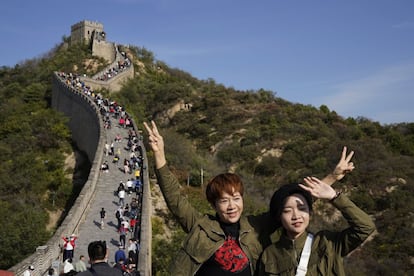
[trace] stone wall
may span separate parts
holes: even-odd
[[[101,132],[103,130],[102,119],[101,115],[94,102],[86,95],[74,90],[61,81],[58,76],[55,75],[53,79],[52,98],[52,108],[65,114],[69,119],[68,125],[72,133],[72,138],[76,143],[79,149],[87,154],[90,162],[94,162],[95,153],[99,144],[99,141],[104,139]]]
[[[103,81],[85,77],[80,77],[80,78],[86,85],[91,87],[95,91],[102,88],[112,92],[119,91],[123,84],[129,79],[134,77],[134,69],[132,64],[131,66],[125,69],[121,72],[107,81]]]
[[[90,202],[95,192],[95,188],[98,180],[100,165],[103,159],[104,138],[100,131],[103,127],[102,120],[99,111],[94,103],[87,97],[75,91],[59,80],[56,74],[53,78],[52,101],[52,107],[64,113],[70,118],[69,123],[73,135],[73,139],[81,150],[85,151],[92,164],[91,170],[87,181],[71,209],[68,212],[63,222],[49,241],[44,245],[37,247],[36,252],[18,264],[9,269],[17,275],[22,275],[29,265],[35,265],[34,276],[40,276],[51,266],[53,261],[58,260],[61,253],[61,237],[67,233],[74,233],[78,227],[84,216]]]
[[[101,57],[105,59],[109,62],[111,62],[115,60],[116,51],[113,43],[101,40],[93,39],[92,44],[92,54],[96,56]]]
[[[76,91],[62,82],[56,74],[53,77],[52,102],[52,107],[69,117],[69,126],[72,132],[72,138],[76,143],[79,149],[85,152],[92,164],[91,170],[87,181],[72,207],[68,212],[63,222],[56,231],[52,238],[44,245],[37,247],[36,252],[18,264],[9,269],[17,275],[22,275],[29,265],[34,265],[36,268],[33,275],[38,276],[45,275],[47,270],[54,261],[58,261],[61,254],[61,237],[67,233],[76,233],[79,226],[83,221],[90,202],[94,195],[100,172],[100,165],[103,159],[105,139],[103,133],[103,121],[96,105],[88,96]],[[151,223],[150,216],[152,207],[150,197],[148,171],[144,169],[144,176],[141,231],[141,249],[139,255],[139,263],[138,268],[141,274],[147,276],[151,275]],[[142,145],[143,151],[145,168],[147,168],[147,161],[145,149]],[[137,130],[135,123],[132,122],[135,130]]]
[[[140,273],[140,275],[149,276],[153,275],[152,274],[152,227],[151,223],[152,205],[150,186],[149,175],[147,170],[148,166],[146,151],[142,144],[144,163],[144,169],[145,167],[143,178],[143,189],[141,225],[141,234],[140,249],[138,259],[139,261],[138,266],[138,270]],[[137,129],[135,123],[133,122],[135,130]]]
[[[132,64],[124,69],[115,76],[107,80],[98,80],[98,77],[104,74],[107,69],[114,68],[118,67],[118,63],[121,59],[121,55],[118,50],[116,44],[110,42],[94,40],[92,46],[92,53],[93,55],[105,58],[107,61],[111,63],[109,66],[102,71],[91,77],[79,77],[83,82],[94,90],[105,89],[111,92],[119,91],[124,83],[129,79],[134,77],[134,68]]]

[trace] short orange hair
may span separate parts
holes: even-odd
[[[232,194],[238,191],[242,197],[244,192],[244,187],[241,179],[238,175],[231,173],[224,173],[218,175],[211,179],[207,185],[206,190],[206,196],[209,203],[214,206],[216,202],[222,195],[225,192],[229,194]]]

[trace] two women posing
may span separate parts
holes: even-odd
[[[353,152],[348,154],[345,146],[341,158],[334,171],[322,180],[312,177],[305,178],[305,184],[283,186],[273,195],[270,205],[270,211],[259,215],[243,215],[243,198],[244,190],[242,181],[236,174],[228,173],[219,174],[209,181],[206,188],[206,198],[216,213],[215,215],[203,214],[196,210],[180,192],[180,184],[168,168],[164,150],[164,142],[155,123],[151,121],[151,125],[144,123],[148,136],[148,142],[154,154],[157,179],[168,207],[188,235],[185,239],[170,269],[171,275],[216,275],[294,275],[305,267],[304,275],[344,275],[343,262],[342,258],[359,245],[376,229],[370,217],[356,206],[343,194],[337,194],[330,185],[344,177],[346,173],[353,170],[354,166],[351,160]],[[312,235],[306,266],[300,264],[302,252],[308,235],[307,229],[312,209],[312,197],[328,200],[343,213],[350,226],[341,232],[333,232],[323,231]],[[272,240],[273,235],[278,238]]]

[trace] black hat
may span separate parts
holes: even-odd
[[[281,186],[273,195],[271,199],[269,208],[271,216],[274,217],[278,221],[280,220],[280,216],[285,203],[286,198],[294,194],[299,194],[303,195],[309,206],[309,210],[312,211],[312,207],[313,201],[311,194],[303,189],[297,184],[286,184],[288,185]]]

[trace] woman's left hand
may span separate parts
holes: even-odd
[[[299,185],[301,188],[309,192],[314,197],[320,199],[329,199],[329,200],[335,197],[336,193],[336,191],[329,185],[325,183],[319,179],[315,177],[305,177],[304,181],[306,185],[300,184]]]

